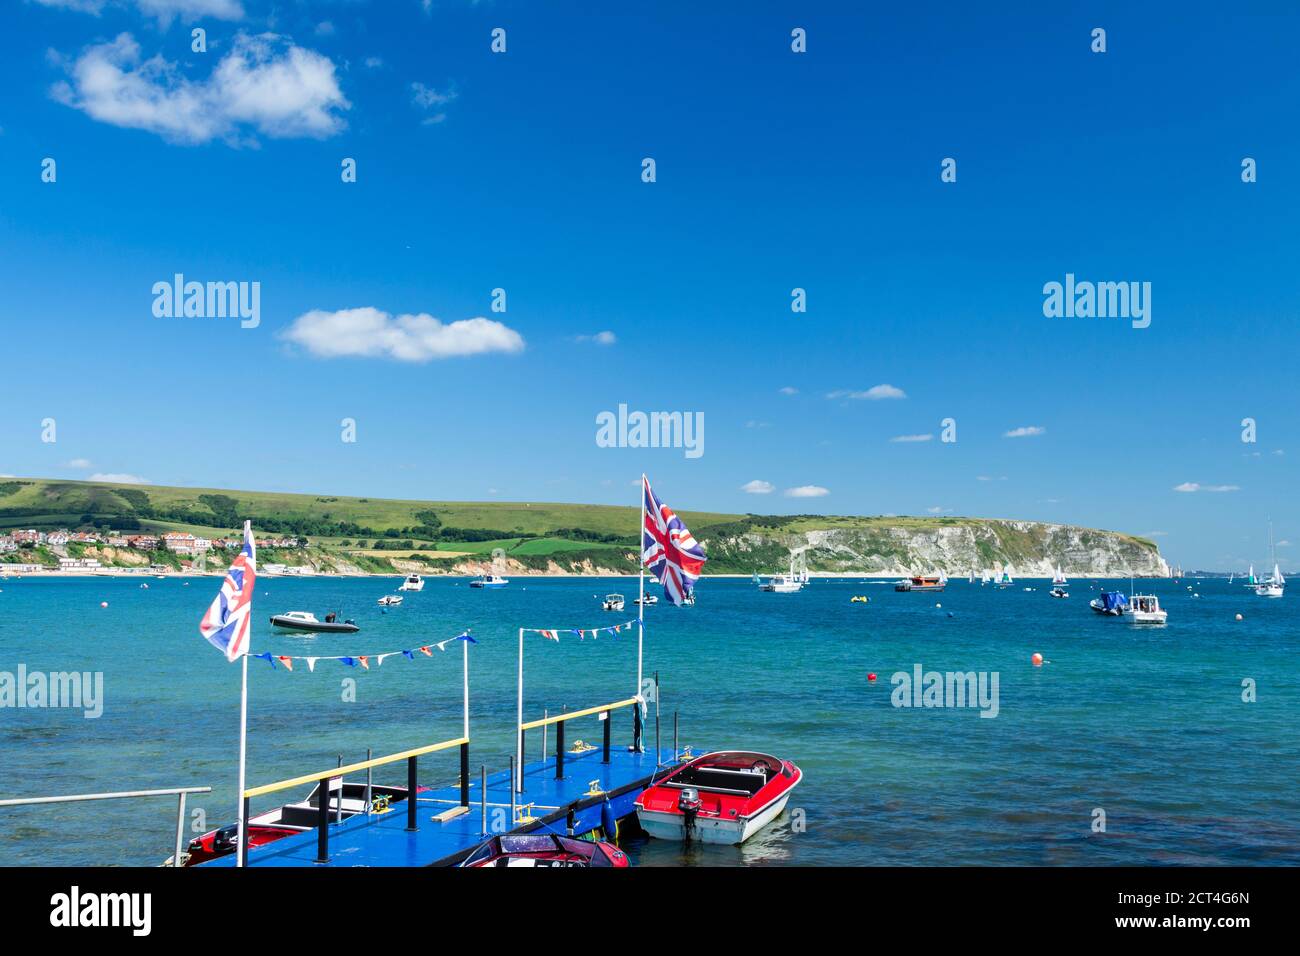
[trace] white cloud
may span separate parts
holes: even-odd
[[[741,490],[749,494],[771,494],[775,489],[774,485],[766,481],[755,479],[741,486]]]
[[[1041,426],[1021,426],[1003,433],[1003,438],[1035,437],[1040,436],[1046,433],[1046,428]]]
[[[161,25],[166,26],[178,15],[186,23],[205,17],[230,21],[243,19],[244,11],[239,0],[131,0],[141,13],[156,18]],[[99,16],[110,4],[110,0],[36,0],[43,6],[76,11]],[[113,6],[125,6],[128,0],[117,0]]]
[[[419,109],[426,111],[436,109],[435,113],[426,117],[421,121],[421,125],[436,125],[446,120],[446,113],[439,108],[449,104],[457,98],[458,94],[453,90],[441,91],[418,82],[413,82],[411,86],[412,94],[412,103]]]
[[[616,344],[617,338],[615,334],[611,331],[606,330],[590,335],[579,335],[575,337],[575,341],[580,342],[590,342],[605,346],[610,346]]]
[[[364,59],[363,63],[366,68],[374,69],[384,66],[384,61],[381,57],[375,56],[369,56]]]
[[[331,21],[326,20],[321,22],[316,25],[315,30],[316,35],[321,36],[333,36],[336,31],[335,27]]]
[[[1172,490],[1185,493],[1208,492],[1222,493],[1240,490],[1238,485],[1204,485],[1194,482],[1185,482],[1174,487]]]
[[[809,498],[826,496],[830,493],[828,489],[824,487],[813,485],[806,485],[787,489],[785,490],[784,495],[788,497],[797,498]]]
[[[879,384],[865,390],[838,390],[828,393],[827,398],[833,399],[846,398],[857,400],[872,400],[901,399],[906,398],[905,391],[889,384]]]
[[[1287,539],[1283,539],[1275,543],[1277,547],[1291,547],[1291,542]]]
[[[70,78],[51,87],[51,97],[103,123],[155,133],[170,141],[196,145],[218,139],[235,146],[250,142],[249,130],[271,137],[328,137],[345,127],[340,112],[351,106],[340,90],[331,59],[274,34],[236,35],[232,47],[206,79],[195,81],[184,76],[179,65],[158,55],[142,61],[140,47],[130,33],[120,33],[114,40],[88,47],[74,62],[61,61]]]
[[[939,506],[934,506],[927,509],[927,512],[931,514],[938,514],[951,513],[952,509],[948,508],[943,508]]]
[[[323,358],[352,357],[379,357],[415,362],[496,352],[513,353],[524,350],[525,343],[519,333],[499,322],[480,317],[445,323],[425,313],[394,315],[371,307],[334,311],[314,310],[301,315],[281,335],[287,340],[303,347],[313,356]]]
[[[88,469],[92,467],[92,463],[88,459],[82,458],[74,458],[66,463],[65,467],[76,469]]]
[[[767,422],[756,420],[750,420],[746,422],[744,427],[748,429],[760,429],[769,427],[769,423]]]
[[[986,475],[977,475],[977,480],[982,482],[1003,481],[1007,480],[1007,476],[997,476],[997,477]]]
[[[122,484],[152,484],[149,480],[141,477],[125,473],[94,473],[89,476],[88,480],[102,482]]]
[[[908,443],[927,442],[933,440],[933,434],[929,433],[923,434],[908,434],[891,437],[889,441],[893,443]]]
[[[778,390],[780,394],[789,396],[798,394],[799,390],[797,388],[790,386],[785,386]]]
[[[1156,530],[1158,531],[1151,531],[1147,532],[1142,536],[1147,537],[1161,537],[1168,536],[1168,532],[1162,531]]]

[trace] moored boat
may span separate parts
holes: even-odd
[[[459,865],[468,868],[495,867],[534,867],[543,868],[566,867],[583,868],[606,867],[627,868],[629,864],[626,854],[611,843],[578,839],[551,833],[528,833],[496,835],[485,842]]]
[[[270,617],[270,624],[278,630],[287,631],[322,633],[356,633],[360,628],[352,621],[337,621],[333,613],[327,615],[325,621],[319,621],[311,612],[299,611],[292,611]]]
[[[733,845],[742,843],[777,817],[787,804],[791,791],[802,779],[802,771],[794,764],[766,754],[748,751],[718,751],[695,758],[646,789],[635,802],[639,824],[651,837]]]
[[[948,579],[942,572],[938,575],[920,576],[915,576],[895,582],[895,591],[905,592],[912,591],[944,591]]]
[[[422,591],[424,586],[424,582],[421,576],[417,573],[411,573],[397,590],[404,591]]]
[[[633,601],[634,605],[651,606],[657,605],[658,601],[658,597],[654,595],[645,595],[643,598],[639,597]]]
[[[377,603],[381,606],[396,606],[401,604],[403,600],[403,596],[394,594],[392,595],[385,595],[380,598]]]
[[[1165,624],[1167,620],[1167,612],[1161,608],[1158,597],[1152,594],[1135,594],[1130,597],[1124,613],[1135,624]]]
[[[493,573],[488,573],[481,576],[470,581],[469,585],[471,588],[488,589],[503,588],[509,584],[509,580],[506,578]]]
[[[622,611],[625,607],[625,599],[622,594],[613,593],[606,595],[601,608],[606,611]]]
[[[1097,598],[1092,599],[1089,603],[1094,612],[1108,616],[1121,616],[1128,601],[1123,593],[1115,591],[1101,593]]]
[[[1069,594],[1065,587],[1059,585],[1052,588],[1049,595],[1054,598],[1068,598]]]

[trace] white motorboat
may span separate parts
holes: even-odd
[[[502,588],[510,584],[508,579],[494,573],[487,573],[475,579],[471,580],[469,585],[471,588],[488,589]]]
[[[654,595],[645,595],[644,598],[639,598],[633,600],[634,605],[653,606],[657,604],[659,599]]]
[[[1135,624],[1149,624],[1164,625],[1167,620],[1167,612],[1161,608],[1158,597],[1152,594],[1136,594],[1129,597],[1128,603],[1123,612]]]
[[[418,574],[412,572],[404,581],[398,589],[400,591],[422,591],[424,584],[422,577]]]
[[[360,628],[351,620],[339,622],[334,613],[327,614],[325,621],[319,621],[311,612],[301,611],[292,611],[272,616],[269,620],[273,628],[278,631],[321,633],[356,633]]]
[[[604,611],[622,611],[625,607],[625,600],[623,594],[612,593],[606,595],[602,606]]]
[[[403,600],[402,596],[393,594],[395,595],[385,595],[380,598],[377,603],[381,606],[396,606],[401,604]]]
[[[1053,587],[1049,593],[1052,598],[1069,598],[1069,593],[1064,586],[1060,585]]]
[[[795,571],[794,559],[792,555],[789,573],[773,575],[765,582],[759,585],[759,590],[771,593],[797,593],[803,588],[804,582]]]

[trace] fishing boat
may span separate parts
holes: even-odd
[[[508,585],[509,580],[494,573],[489,573],[472,580],[469,585],[472,588],[477,588],[481,589],[490,588],[502,588]]]
[[[804,585],[804,581],[796,574],[794,557],[792,554],[790,564],[790,571],[786,574],[772,575],[767,581],[759,584],[759,590],[771,593],[798,593]]]
[[[411,573],[397,590],[404,591],[422,591],[424,586],[424,582],[421,576],[417,573]]]
[[[777,817],[785,807],[792,791],[802,778],[802,772],[794,763],[761,753],[746,751],[719,751],[693,759],[648,788],[635,801],[639,824],[649,835],[656,838],[736,845],[742,843]]]
[[[292,611],[270,617],[270,623],[275,629],[283,631],[322,633],[356,633],[360,628],[352,621],[337,621],[333,613],[327,615],[325,621],[319,621],[311,612],[301,611]]]
[[[916,591],[927,592],[944,590],[947,582],[946,576],[941,571],[938,575],[920,576],[915,576],[901,580],[895,583],[894,590],[901,592]]]
[[[1167,620],[1167,612],[1161,608],[1158,597],[1152,594],[1135,594],[1130,597],[1128,604],[1123,613],[1135,624],[1165,624]]]
[[[319,822],[319,782],[304,800],[251,816],[248,822],[248,843],[250,848],[264,845],[289,836],[316,828]],[[368,811],[374,813],[388,812],[394,804],[406,800],[407,788],[344,782],[337,778],[329,781],[327,808],[333,820],[345,819]],[[233,853],[238,839],[237,824],[229,824],[208,832],[190,842],[182,865],[193,866]]]
[[[478,847],[460,866],[468,868],[497,867],[574,867],[578,868],[607,867],[625,868],[630,865],[626,854],[611,843],[578,839],[551,833],[526,833],[494,836]]]
[[[1097,613],[1108,616],[1121,616],[1128,601],[1123,593],[1114,591],[1104,592],[1089,602],[1091,608]]]
[[[385,595],[380,598],[377,603],[381,606],[396,606],[401,604],[403,600],[403,596],[394,594],[395,595]]]
[[[622,594],[613,593],[607,594],[602,605],[603,610],[608,611],[622,611],[625,607],[625,600]]]

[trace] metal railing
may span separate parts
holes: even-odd
[[[633,697],[611,703],[541,718],[536,720],[520,723],[518,727],[520,754],[524,753],[526,732],[532,729],[556,726],[556,760],[555,779],[563,779],[565,756],[565,725],[567,721],[598,714],[603,714],[603,748],[602,763],[608,764],[610,760],[612,720],[611,711],[633,706],[633,740],[639,743],[641,736],[641,721],[640,698]],[[524,788],[522,766],[516,770],[518,791],[522,792]]]
[[[248,821],[251,798],[311,783],[318,783],[317,856],[315,863],[328,863],[330,781],[336,779],[341,780],[347,774],[367,771],[367,787],[369,792],[371,769],[405,760],[407,764],[407,831],[414,832],[419,829],[416,813],[418,757],[458,747],[460,751],[460,804],[469,808],[469,738],[464,736],[448,740],[319,772],[311,773],[247,789],[243,792],[243,819]],[[338,803],[340,820],[342,815],[343,789],[340,784]],[[246,837],[240,851],[246,864],[248,847]]]
[[[182,847],[186,798],[191,793],[211,793],[211,787],[186,787],[161,789],[25,798],[8,799],[0,800],[0,807],[120,799],[144,798],[164,796],[178,796],[178,802],[174,853],[172,859],[172,865],[179,868],[182,864]]]

